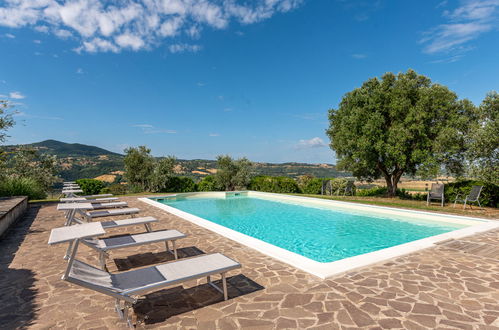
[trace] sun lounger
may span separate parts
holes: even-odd
[[[116,310],[120,318],[126,320],[129,326],[133,327],[129,313],[130,307],[137,302],[138,297],[152,291],[156,291],[167,287],[188,281],[206,277],[209,284],[223,294],[224,300],[228,299],[226,272],[242,267],[239,263],[219,253],[210,254],[129,271],[116,274],[112,274],[94,267],[76,259],[78,245],[83,238],[102,236],[105,232],[100,223],[91,223],[83,225],[53,229],[48,242],[51,245],[61,243],[73,242],[73,246],[67,267],[62,279],[75,284],[110,296],[116,299]],[[220,274],[222,278],[222,289],[211,282],[211,276]]]
[[[92,199],[108,197],[112,197],[114,195],[112,194],[94,194],[96,195],[92,195],[76,196],[78,197],[82,197],[88,199]]]
[[[114,202],[119,200],[119,198],[115,197],[109,197],[92,199],[88,199],[81,197],[70,197],[66,198],[60,198],[60,202],[69,203],[87,203],[85,202],[94,203],[99,203]]]
[[[175,259],[178,259],[178,256],[176,246],[176,240],[181,239],[186,237],[186,235],[176,230],[163,230],[159,231],[137,234],[127,234],[109,238],[99,239],[84,239],[80,241],[84,244],[95,250],[99,253],[99,260],[101,269],[106,270],[106,258],[110,250],[120,249],[124,248],[150,244],[160,242],[165,242],[166,248],[167,251],[173,254]],[[169,249],[169,242],[172,241],[172,250]]]
[[[99,210],[86,212],[81,210],[77,210],[77,213],[83,216],[83,217],[87,222],[91,222],[95,218],[111,216],[131,215],[133,218],[134,214],[140,213],[140,209],[136,208],[121,208],[121,209]]]
[[[123,208],[128,206],[129,205],[125,202],[110,202],[108,203],[91,203],[94,209],[99,209],[116,208]]]

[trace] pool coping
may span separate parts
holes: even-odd
[[[421,211],[416,211],[387,207],[329,200],[317,198],[250,191],[244,191],[250,196],[263,196],[280,199],[285,199],[332,206],[338,206],[349,209],[369,209],[392,214],[405,214],[410,213],[432,218],[448,218],[448,222],[460,223],[473,221],[478,223],[468,227],[375,251],[331,262],[322,263],[255,238],[220,225],[213,222],[161,203],[146,197],[138,198],[138,200],[156,207],[237,242],[320,278],[324,279],[370,265],[382,262],[428,248],[448,240],[457,239],[494,229],[499,228],[499,221]],[[225,196],[226,192],[200,192],[196,193],[189,193],[165,195],[165,197],[202,195],[203,196]],[[155,195],[153,198],[158,199],[163,198]]]

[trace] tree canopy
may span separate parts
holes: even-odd
[[[221,155],[217,157],[218,168],[215,175],[215,179],[216,185],[227,191],[232,191],[238,189],[245,189],[249,185],[251,172],[250,172],[252,164],[247,158],[241,158],[237,160],[233,160],[230,156],[226,155]]]
[[[477,178],[499,185],[499,93],[493,91],[488,94],[477,110],[477,119],[472,128],[470,142],[468,152],[468,156],[470,160],[470,175]]]
[[[399,180],[403,174],[414,175],[418,172],[435,173],[442,168],[457,175],[463,171],[467,135],[470,128],[470,120],[474,115],[474,105],[466,100],[459,100],[457,95],[444,86],[432,83],[430,79],[409,69],[406,73],[386,73],[380,79],[372,78],[363,83],[361,87],[345,94],[342,99],[338,108],[329,110],[330,126],[327,133],[331,141],[330,146],[336,153],[339,167],[352,172],[357,178],[370,181],[381,177],[385,179],[389,195],[395,195]]]

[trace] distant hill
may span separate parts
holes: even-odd
[[[76,143],[67,143],[54,140],[46,140],[41,142],[35,143],[28,145],[33,147],[37,149],[42,152],[55,155],[60,158],[69,157],[91,157],[104,155],[111,156],[124,156],[98,147]]]
[[[54,155],[58,157],[61,170],[58,174],[65,180],[74,180],[82,178],[97,178],[110,182],[116,182],[120,181],[123,173],[124,167],[123,161],[124,155],[112,152],[98,147],[75,143],[71,144],[53,140],[48,140],[36,143],[28,144],[40,152]],[[295,177],[307,174],[322,178],[327,177],[346,177],[352,174],[336,170],[335,165],[329,164],[319,164],[293,163],[254,163],[253,175],[265,175]],[[187,160],[179,159],[176,169],[177,174],[190,177],[196,180],[208,175],[216,173],[217,164],[215,160],[205,160],[201,159]],[[1,147],[5,149],[14,149],[19,147],[18,145]]]

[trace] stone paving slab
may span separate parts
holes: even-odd
[[[499,230],[493,231],[458,240],[449,241],[435,247],[326,280],[322,280],[156,208],[131,198],[122,198],[132,206],[142,208],[141,215],[156,216],[161,222],[153,225],[154,229],[176,229],[190,235],[178,243],[180,258],[206,253],[220,252],[240,262],[244,268],[229,273],[229,301],[223,301],[222,296],[201,280],[151,293],[141,298],[134,308],[134,320],[138,323],[137,328],[183,329],[393,329],[499,329]],[[66,246],[47,246],[50,228],[62,226],[64,222],[62,214],[55,209],[55,204],[43,204],[32,208],[0,244],[0,325],[6,329],[28,328],[39,329],[113,329],[124,328],[125,324],[119,321],[114,311],[112,298],[71,284],[60,279],[66,265],[63,257]],[[172,260],[163,243],[112,252],[107,264],[111,272],[124,271]],[[80,259],[98,266],[97,254],[84,245],[79,252]],[[132,233],[144,232],[143,225],[127,229]],[[111,236],[127,230],[122,228],[108,231]]]

